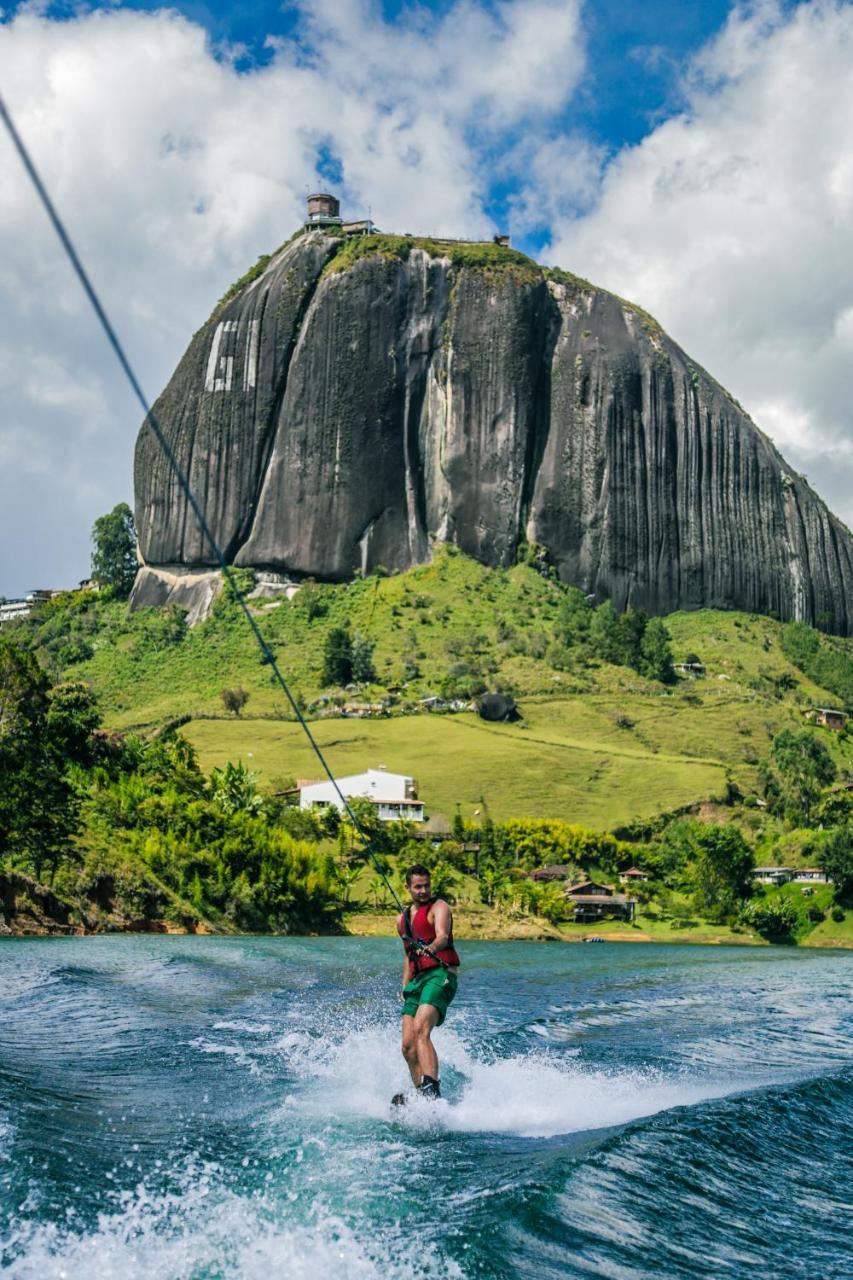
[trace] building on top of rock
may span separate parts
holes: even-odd
[[[345,236],[373,234],[377,229],[370,218],[347,222],[340,217],[340,201],[329,193],[315,193],[307,195],[307,217],[303,229],[307,231],[319,228],[340,228]]]
[[[306,229],[328,226],[342,226],[342,221],[340,214],[340,203],[338,199],[329,193],[315,193],[307,195],[307,210]]]

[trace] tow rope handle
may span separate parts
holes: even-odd
[[[405,938],[415,950],[427,955],[439,965],[449,971],[451,967],[434,952],[430,948],[429,944],[418,938],[413,934],[411,926],[410,913],[409,908],[404,908],[401,913],[405,929]]]

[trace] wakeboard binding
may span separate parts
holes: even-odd
[[[424,1076],[420,1085],[415,1087],[415,1094],[422,1098],[433,1101],[441,1098],[440,1081],[429,1076]],[[395,1107],[404,1106],[408,1104],[412,1094],[401,1092],[394,1095],[391,1100],[391,1105]]]

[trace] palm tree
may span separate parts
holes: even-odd
[[[368,887],[368,892],[373,902],[374,907],[378,908],[387,904],[387,896],[388,892],[386,883],[378,874],[370,883]]]
[[[338,873],[338,877],[341,888],[341,897],[343,905],[348,905],[354,884],[361,874],[361,868],[356,865],[343,868]]]

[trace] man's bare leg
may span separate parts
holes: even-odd
[[[439,1068],[437,1054],[430,1038],[432,1030],[437,1026],[440,1014],[436,1007],[428,1004],[421,1004],[414,1019],[414,1036],[416,1045],[418,1069],[421,1077],[428,1076],[437,1082],[439,1078]],[[412,1069],[413,1080],[416,1075]]]
[[[408,1065],[413,1083],[417,1087],[421,1084],[422,1073],[419,1063],[419,1056],[417,1039],[415,1027],[416,1019],[409,1015],[402,1015],[402,1053]]]

